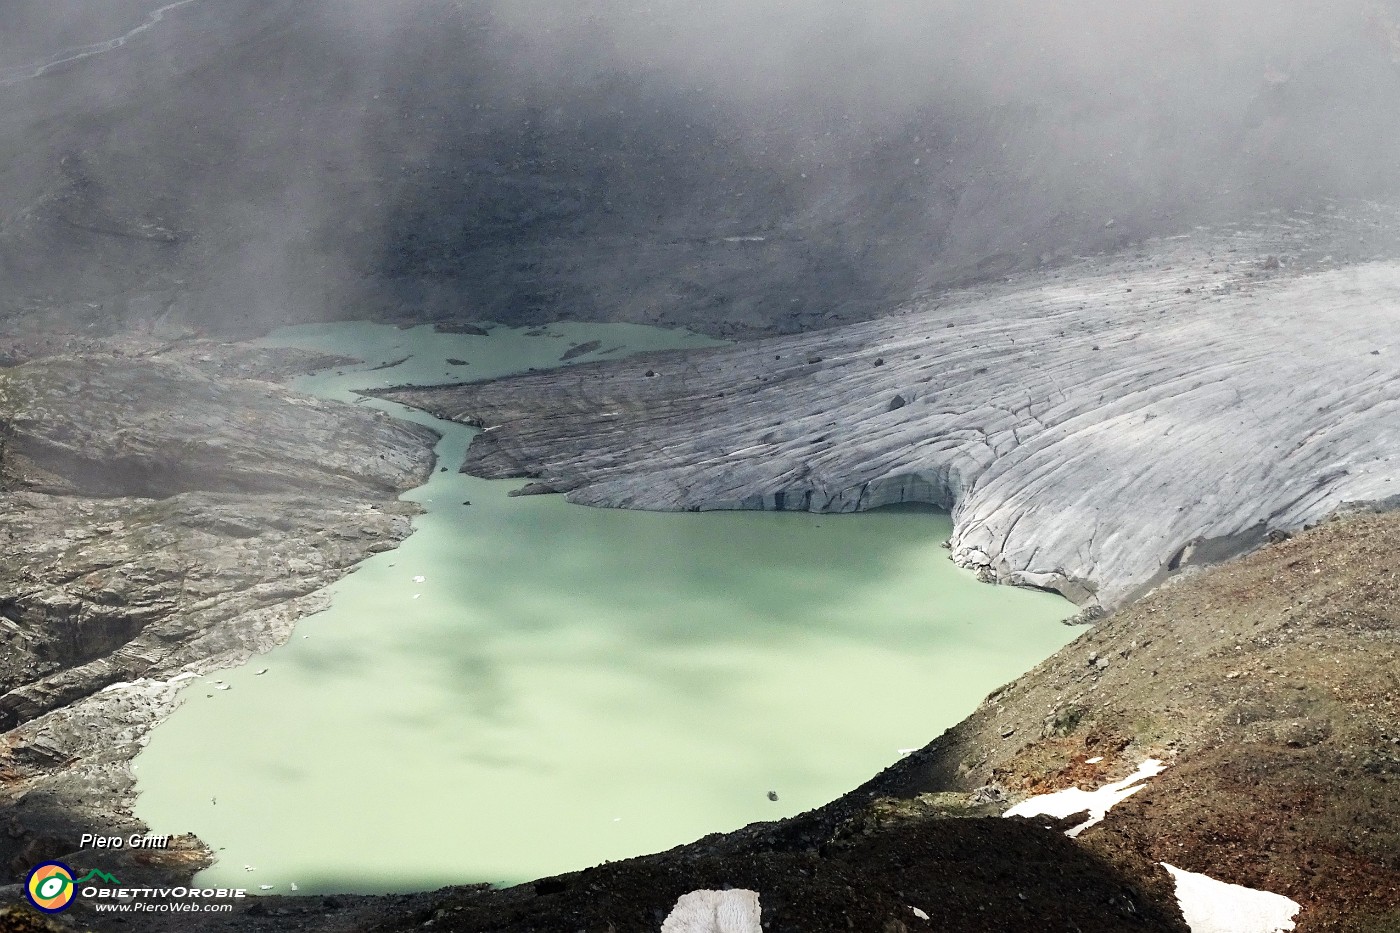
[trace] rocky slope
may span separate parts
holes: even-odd
[[[1354,204],[1335,216],[1279,218],[1254,228],[1164,241],[1139,254],[917,302],[886,318],[831,330],[695,353],[632,359],[465,386],[395,391],[389,397],[489,429],[472,446],[465,469],[488,477],[525,476],[589,505],[657,509],[749,508],[854,511],[902,501],[928,501],[954,510],[953,559],[997,581],[1055,589],[1086,606],[1112,608],[1184,565],[1220,559],[1321,518],[1345,503],[1400,495],[1395,416],[1400,400],[1400,264],[1385,258],[1339,265],[1340,258],[1396,256],[1394,211]]]
[[[183,682],[245,659],[286,639],[296,619],[321,607],[317,591],[409,533],[412,508],[394,495],[421,482],[432,464],[432,434],[376,413],[301,396],[272,383],[217,374],[246,368],[265,376],[322,364],[324,359],[204,345],[169,347],[129,340],[110,345],[90,341],[80,355],[42,357],[0,371],[0,478],[0,537],[5,555],[0,572],[0,862],[10,872],[72,852],[81,832],[137,832],[129,810],[134,781],[128,765],[149,732],[173,707]],[[194,843],[170,855],[178,872],[200,857]],[[133,878],[153,869],[151,865],[121,865]]]
[[[1176,581],[1110,618],[1030,673],[994,693],[972,717],[855,794],[909,798],[931,791],[990,789],[1015,798],[1071,786],[1093,788],[1126,775],[1146,756],[1167,760],[1169,768],[1078,839],[1111,862],[1127,856],[1171,864],[1245,886],[1282,893],[1302,904],[1297,930],[1387,931],[1400,927],[1400,610],[1400,513],[1343,517],[1191,579]],[[893,808],[906,816],[928,809],[917,803]]]

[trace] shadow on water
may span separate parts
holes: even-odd
[[[940,628],[981,588],[960,572],[948,575],[955,592],[930,592],[928,602],[883,607],[880,595],[900,591],[900,580],[927,576],[927,562],[947,557],[938,545],[952,527],[946,514],[932,510],[882,510],[861,515],[821,516],[773,513],[637,513],[594,510],[549,499],[508,500],[490,519],[491,533],[480,534],[480,512],[465,518],[432,513],[420,525],[416,535],[452,537],[451,549],[407,546],[399,552],[402,577],[425,576],[411,615],[394,621],[395,637],[410,636],[394,649],[421,662],[424,676],[438,675],[484,710],[500,699],[498,665],[515,660],[501,645],[528,640],[536,652],[560,642],[595,670],[616,668],[670,682],[670,687],[703,698],[719,689],[714,671],[690,676],[671,655],[692,647],[782,646],[812,638],[932,646],[944,641],[985,643],[988,631]],[[372,674],[383,644],[365,640],[294,658],[310,676],[354,678]],[[368,575],[345,582],[338,598],[388,619],[400,614],[404,595],[400,589]],[[928,626],[915,634],[907,630],[915,622]]]

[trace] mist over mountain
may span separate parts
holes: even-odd
[[[1300,931],[1400,930],[1400,812],[1395,805],[1400,690],[1400,499],[1400,0],[1119,0],[0,0],[0,865],[0,928],[9,929],[45,860],[155,888],[184,887],[219,858],[251,895],[222,910],[151,912],[130,928],[159,931],[505,929],[655,931],[698,888],[760,895],[768,933],[916,929],[1187,930],[1177,870],[1289,900]],[[689,816],[723,796],[765,821],[668,851],[497,890],[485,884],[384,897],[315,893],[439,885],[454,871],[444,840],[490,853],[497,828],[526,850],[569,836],[558,805],[610,845],[661,809]],[[897,626],[943,623],[956,599],[888,584],[945,558],[980,581],[1060,592],[1084,634],[1001,690],[974,689],[960,645],[1018,640],[989,607],[932,634],[934,668]],[[789,515],[821,551],[733,535],[734,525],[619,524],[535,495],[585,505],[680,512],[949,510],[949,521],[893,534]],[[175,753],[180,813],[167,849],[85,847],[84,839],[167,833],[142,809],[160,773],[134,762],[187,696],[184,708],[250,712],[193,730],[240,758]],[[891,768],[830,804],[771,823],[810,804],[788,781],[718,741],[732,727],[801,773],[808,753],[849,766],[866,740]],[[1133,798],[1071,841],[1068,821],[999,819],[1033,797],[1118,785]],[[298,874],[237,852],[197,821],[224,818],[312,853]],[[984,705],[942,738],[933,706],[882,674],[885,664]],[[583,728],[626,707],[655,717],[666,742]],[[590,806],[547,756],[599,751],[577,774],[612,795]],[[294,665],[345,719],[343,733],[286,691]],[[256,788],[266,778],[324,823],[297,830]],[[816,716],[812,751],[756,684]],[[129,917],[79,903],[62,923],[125,931]],[[244,341],[285,323],[356,321],[313,337]],[[659,323],[735,340],[557,323],[568,320]],[[514,783],[519,804],[455,774],[463,761]],[[683,790],[630,790],[605,759],[634,776],[675,775]],[[491,825],[437,811],[446,797],[494,811]],[[349,605],[355,628],[325,619],[295,640],[299,619]],[[842,699],[856,693],[930,724],[924,729]],[[334,762],[322,793],[301,764]],[[444,752],[442,767],[406,740],[416,733]],[[814,665],[800,679],[768,658]],[[551,326],[486,331],[470,321]],[[261,654],[267,666],[219,677]]]
[[[818,0],[740,3],[395,0],[197,0],[174,7],[118,48],[81,55],[150,21],[158,2],[5,2],[0,9],[0,270],[5,328],[254,330],[280,321],[369,316],[393,319],[619,319],[685,324],[728,335],[799,330],[872,316],[914,295],[1273,210],[1311,209],[1329,198],[1391,197],[1400,160],[1400,4],[1352,1],[1337,4],[1032,2],[835,4]]]

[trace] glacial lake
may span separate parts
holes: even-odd
[[[638,326],[563,324],[532,333],[498,326],[482,337],[350,322],[283,329],[266,342],[329,351],[367,362],[302,378],[297,387],[318,396],[375,406],[440,431],[439,464],[450,468],[404,496],[426,507],[402,547],[370,558],[330,589],[331,609],[302,620],[288,643],[238,668],[190,681],[176,714],[156,729],[136,764],[139,815],[156,834],[194,832],[218,854],[198,883],[276,893],[391,892],[473,882],[512,883],[656,851],[755,821],[786,817],[828,802],[958,722],[992,690],[1031,668],[1079,634],[1060,623],[1075,607],[1051,594],[981,584],[947,560],[948,516],[927,510],[885,510],[855,515],[744,512],[646,513],[571,506],[559,496],[507,497],[522,481],[485,481],[456,472],[475,430],[354,393],[360,387],[458,382],[553,366],[572,344],[601,340],[579,363],[644,350],[708,345],[702,336]]]

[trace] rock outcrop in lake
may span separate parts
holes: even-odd
[[[394,498],[426,477],[432,462],[432,432],[353,406],[318,401],[267,382],[216,375],[220,369],[283,373],[326,361],[285,351],[222,351],[211,345],[164,347],[125,341],[104,348],[89,343],[80,355],[46,356],[1,371],[0,529],[0,753],[0,863],[12,872],[71,851],[81,832],[138,832],[129,808],[134,783],[129,764],[150,729],[170,712],[182,683],[265,650],[289,637],[294,621],[324,604],[319,591],[371,553],[388,549],[409,533],[414,507]],[[194,864],[202,857],[194,843],[168,853],[164,871]],[[156,866],[126,863],[122,877],[140,878]]]
[[[1136,256],[1084,262],[1061,271],[919,301],[886,318],[832,330],[705,351],[665,354],[463,386],[390,392],[390,398],[488,428],[470,450],[465,470],[489,477],[527,476],[588,505],[668,510],[750,508],[849,512],[912,500],[953,509],[952,557],[995,581],[1054,589],[1088,607],[1114,608],[1182,566],[1222,559],[1320,519],[1342,504],[1400,495],[1396,426],[1400,400],[1400,265],[1388,258],[1395,212],[1353,204],[1337,216],[1278,218],[1249,229],[1162,241]]]

